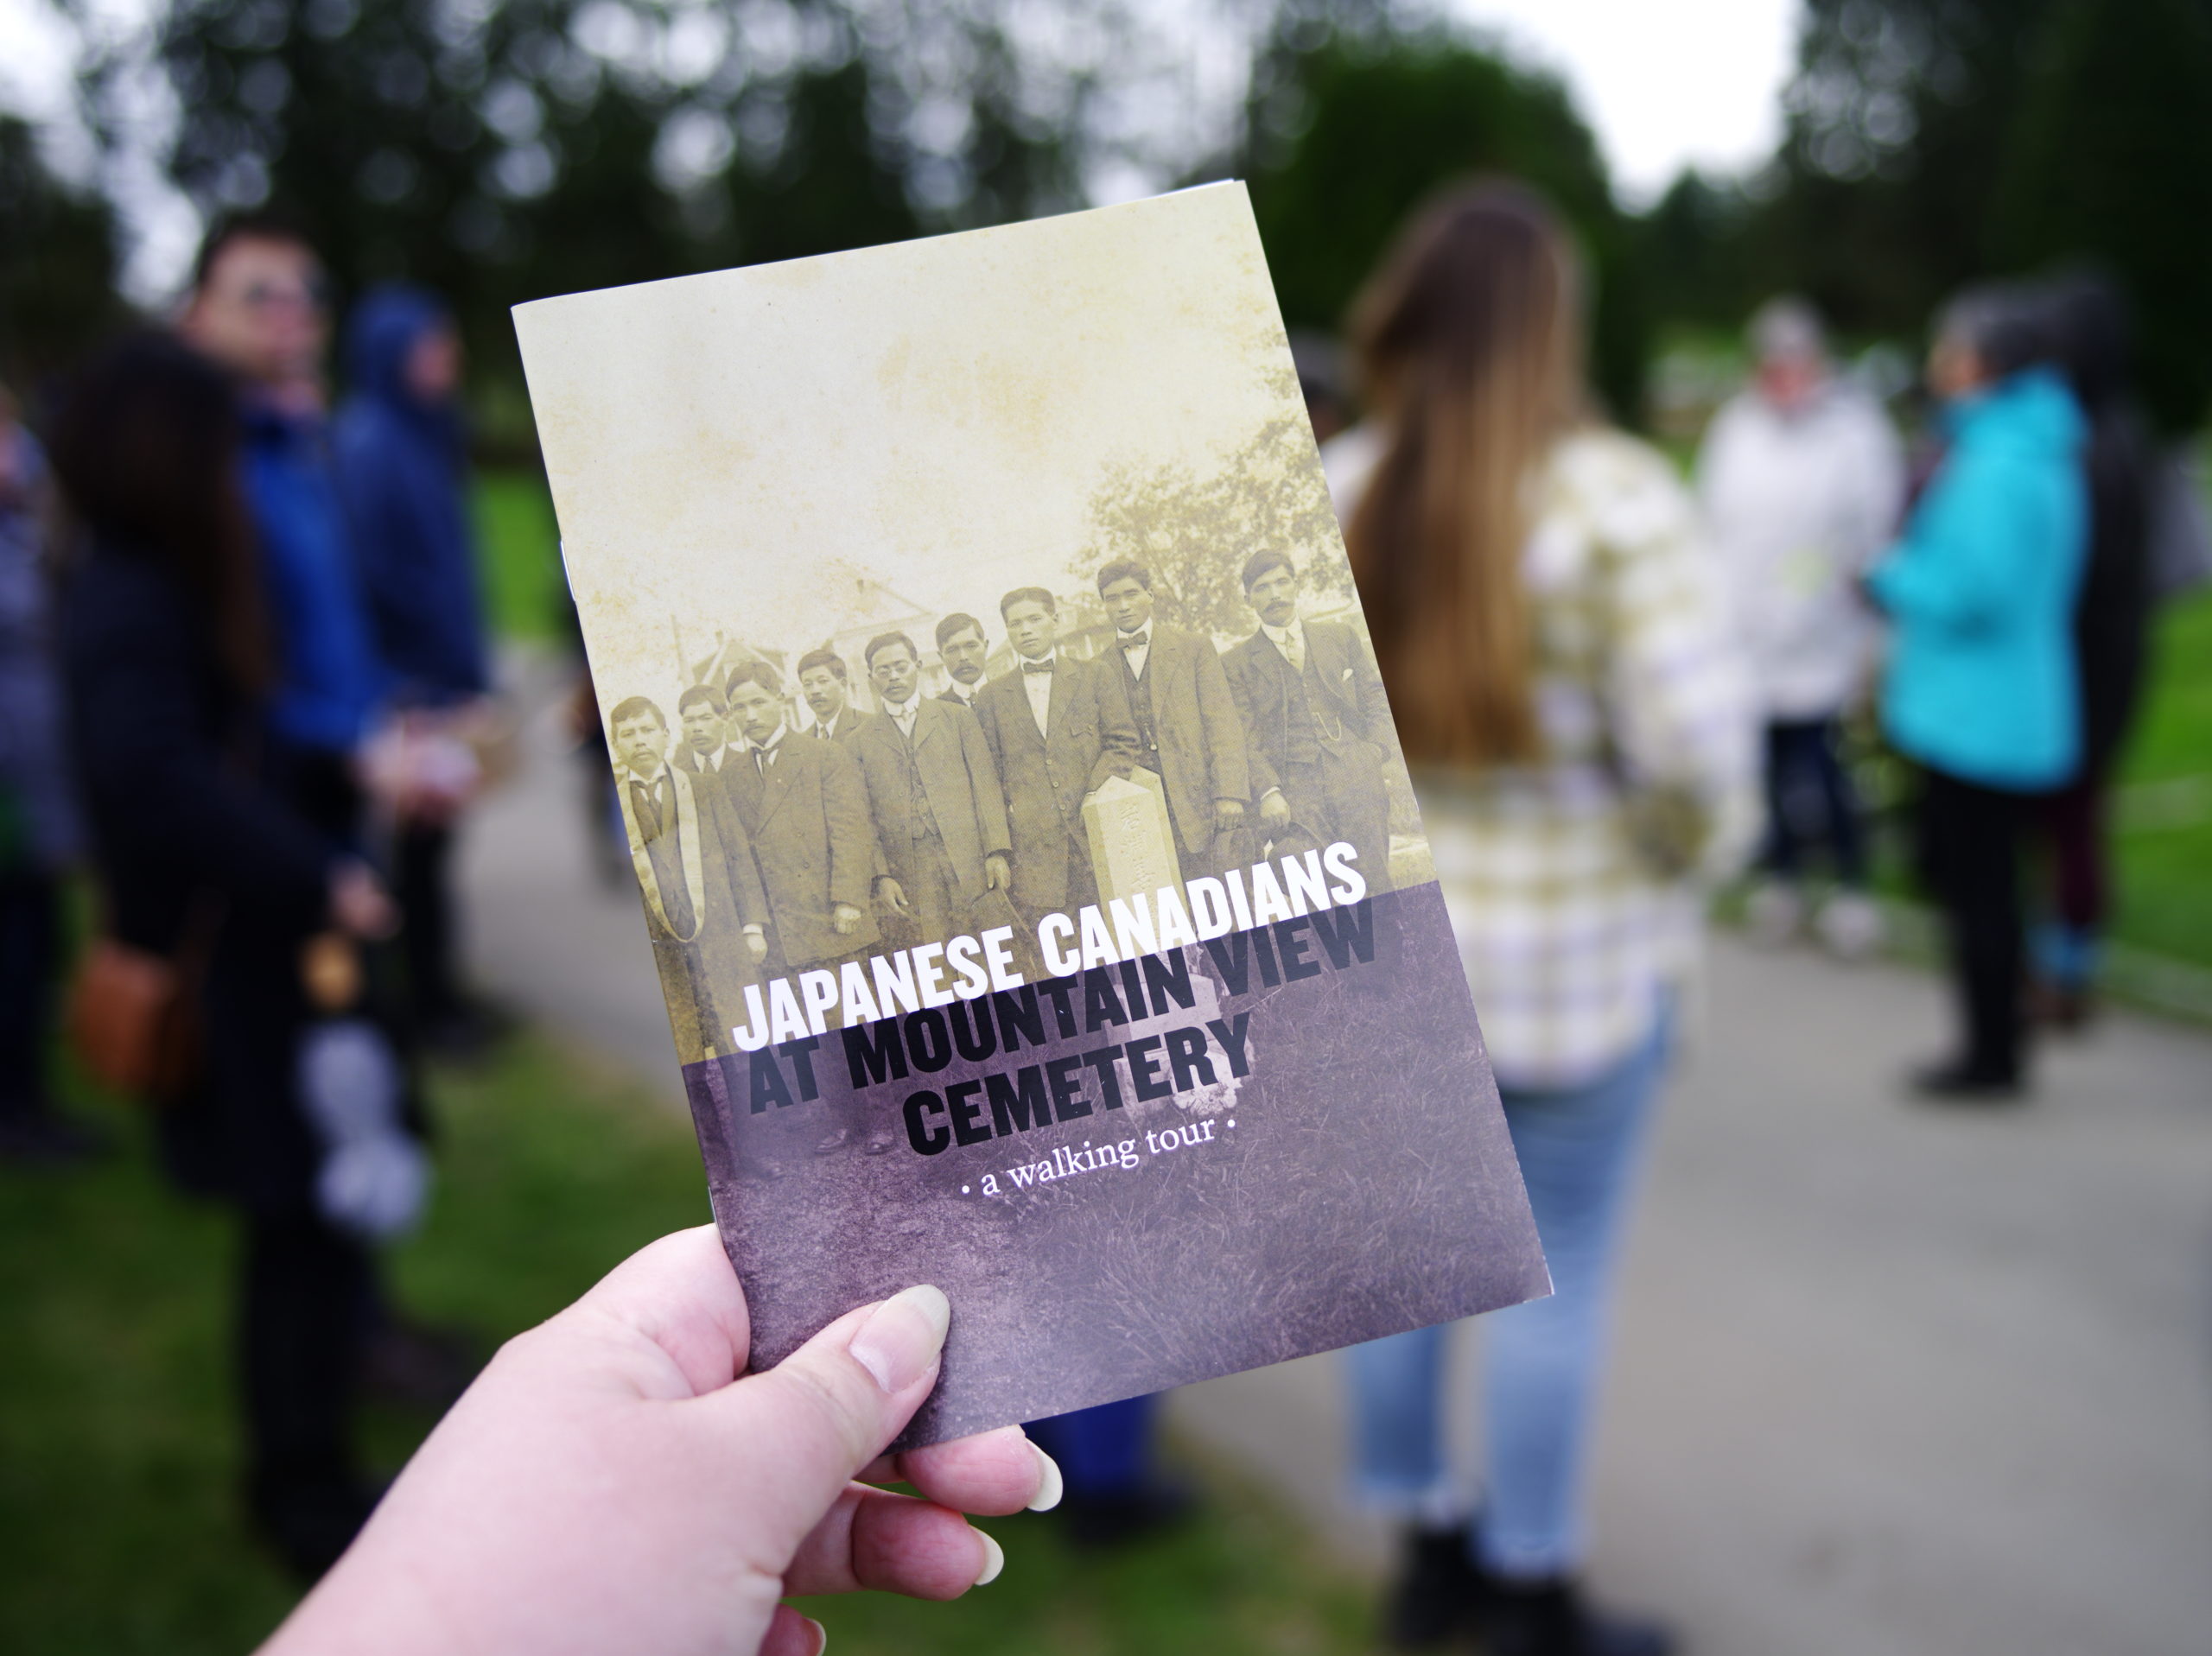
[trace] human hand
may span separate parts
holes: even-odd
[[[879,1459],[935,1383],[950,1310],[941,1291],[922,1286],[847,1314],[773,1368],[743,1379],[750,1329],[742,1291],[711,1226],[667,1236],[632,1256],[571,1307],[505,1346],[410,1462],[354,1545],[265,1646],[262,1656],[351,1656],[404,1649],[415,1656],[543,1656],[616,1650],[661,1656],[761,1652],[761,1656],[815,1656],[823,1632],[779,1598],[868,1588],[945,1600],[996,1577],[1001,1550],[960,1515],[1048,1508],[1059,1498],[1059,1470],[1015,1428]],[[867,1487],[854,1479],[911,1482],[920,1500]]]
[[[874,888],[877,898],[896,913],[903,917],[911,917],[912,908],[900,884],[894,877],[886,875],[876,879]]]
[[[1279,790],[1270,790],[1260,803],[1260,815],[1263,822],[1271,826],[1278,826],[1290,822],[1291,813],[1287,800]]]
[[[365,863],[348,860],[338,865],[331,876],[329,888],[329,914],[335,926],[355,937],[368,941],[380,941],[392,936],[399,928],[399,913],[372,871]]]
[[[987,890],[1001,890],[1010,885],[1010,864],[1007,853],[995,852],[986,854],[983,862],[984,884]]]
[[[1245,808],[1243,802],[1236,799],[1222,798],[1215,801],[1215,832],[1218,834],[1236,832],[1243,828],[1245,819]]]
[[[758,964],[765,961],[769,951],[764,930],[758,927],[747,927],[744,932],[745,944],[750,958],[753,963]]]
[[[839,936],[849,936],[856,930],[861,917],[860,910],[852,904],[840,903],[833,905],[831,915],[832,930]]]

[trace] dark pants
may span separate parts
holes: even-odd
[[[1062,1469],[1067,1494],[1077,1500],[1131,1495],[1143,1488],[1148,1475],[1151,1431],[1158,1396],[1147,1394],[1028,1424],[1025,1431]]]
[[[48,1103],[45,1069],[48,1043],[51,1035],[54,986],[60,963],[61,941],[56,882],[43,872],[21,871],[0,877],[0,1127],[25,1123],[44,1114]]]
[[[1389,803],[1380,751],[1371,744],[1348,739],[1340,743],[1323,745],[1317,763],[1280,766],[1280,786],[1294,821],[1326,845],[1332,841],[1347,842],[1354,848],[1356,866],[1372,894],[1390,891],[1389,816]],[[1253,822],[1258,841],[1272,836],[1263,820]]]
[[[348,1427],[364,1335],[374,1306],[372,1268],[367,1251],[310,1210],[276,1214],[248,1213],[245,1231],[240,1340],[251,1484],[257,1499],[265,1501],[307,1487],[350,1482],[356,1474]]]
[[[411,1012],[419,1025],[430,1025],[454,1016],[462,1009],[455,963],[457,942],[450,866],[454,836],[450,826],[413,822],[399,828],[394,846],[395,895],[404,923],[400,940],[408,977]]]
[[[1866,859],[1858,801],[1838,756],[1836,721],[1827,719],[1805,721],[1773,721],[1766,726],[1764,776],[1768,830],[1761,866],[1781,879],[1794,880],[1802,874],[1806,850],[1824,841],[1836,877],[1846,885],[1858,887],[1866,884]]]
[[[1925,773],[1919,818],[1921,875],[1945,914],[1951,972],[1962,1010],[1965,1039],[1961,1061],[1975,1079],[2006,1083],[2018,1080],[2021,1063],[2024,921],[2018,864],[2021,834],[2035,802],[2031,796],[1991,790],[1933,771]]]
[[[2051,848],[2054,905],[2058,921],[2071,931],[2093,935],[2102,929],[2108,906],[2106,834],[2106,777],[2092,771],[2044,801],[2040,816]]]

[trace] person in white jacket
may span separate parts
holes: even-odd
[[[1824,847],[1838,887],[1815,921],[1821,939],[1840,955],[1861,956],[1879,942],[1879,916],[1865,893],[1866,857],[1857,798],[1837,755],[1838,720],[1865,690],[1876,639],[1874,619],[1855,595],[1855,581],[1889,542],[1901,510],[1904,473],[1899,441],[1877,400],[1831,371],[1819,317],[1802,301],[1783,297],[1762,307],[1749,328],[1756,365],[1752,382],[1718,413],[1698,459],[1698,485],[1713,540],[1724,561],[1731,597],[1764,719],[1768,833],[1761,863],[1765,878],[1751,897],[1751,923],[1763,940],[1778,943],[1796,932],[1808,914],[1802,885],[1810,850]]]

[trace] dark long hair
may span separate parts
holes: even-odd
[[[1348,549],[1407,754],[1418,762],[1481,766],[1528,763],[1541,757],[1533,696],[1534,626],[1519,566],[1529,531],[1529,483],[1556,439],[1580,418],[1583,405],[1578,269],[1571,247],[1548,206],[1529,189],[1497,181],[1462,188],[1437,201],[1408,228],[1355,304],[1351,329],[1367,402],[1389,433],[1389,445],[1347,529]]]
[[[199,606],[220,670],[237,689],[251,695],[265,687],[270,670],[268,632],[253,537],[241,481],[239,421],[231,383],[218,369],[173,338],[150,333],[130,336],[106,350],[82,371],[63,403],[52,434],[51,459],[69,525],[116,551],[158,563],[173,574]]]

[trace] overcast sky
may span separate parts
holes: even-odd
[[[1503,41],[1514,55],[1560,74],[1584,117],[1598,134],[1620,192],[1629,206],[1643,206],[1687,163],[1724,171],[1739,170],[1771,150],[1779,132],[1778,93],[1790,72],[1799,12],[1798,0],[1445,0],[1453,12]],[[67,99],[67,35],[50,0],[0,0],[0,105],[48,119],[65,111]],[[155,0],[95,0],[92,10],[112,18],[144,15]],[[189,228],[141,225],[156,241],[181,241],[180,258],[189,255]],[[144,251],[166,263],[168,249],[144,249],[136,276],[145,282]]]

